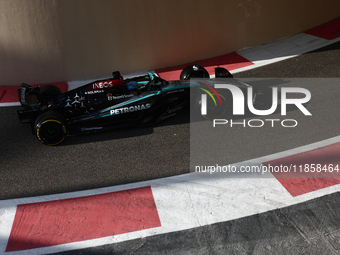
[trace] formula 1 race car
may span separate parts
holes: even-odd
[[[56,145],[61,143],[67,135],[84,134],[117,128],[155,124],[179,112],[190,100],[190,89],[192,85],[189,78],[205,78],[214,81],[209,78],[209,73],[202,67],[198,65],[190,65],[183,69],[179,80],[173,81],[166,81],[153,73],[124,80],[119,71],[113,72],[113,78],[95,81],[64,93],[57,87],[53,85],[48,85],[33,87],[23,83],[18,91],[20,103],[25,109],[17,111],[21,122],[31,124],[33,134],[35,134],[40,142],[47,145]],[[216,77],[232,77],[229,71],[223,68],[215,68]],[[250,85],[240,84],[240,88],[245,89]]]

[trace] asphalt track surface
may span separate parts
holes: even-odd
[[[84,136],[68,137],[62,145],[53,147],[45,146],[39,143],[31,133],[30,126],[20,124],[16,112],[21,107],[2,107],[0,111],[1,120],[0,125],[1,152],[0,157],[0,200],[7,199],[68,192],[116,185],[188,173],[190,162],[190,138],[189,111],[184,111],[177,116],[164,122],[159,126],[144,128],[134,128]],[[337,82],[333,80],[332,84],[321,84],[311,87],[300,85],[311,90],[312,95],[318,95],[318,102],[310,105],[313,115],[318,119],[308,119],[293,132],[282,129],[278,132],[256,132],[249,129],[238,129],[230,132],[230,139],[229,163],[238,162],[293,148],[339,135],[338,126],[340,118],[338,110],[340,93]],[[284,77],[297,78],[340,78],[340,42],[331,45],[297,57],[245,72],[235,74],[235,78],[249,77],[254,78],[280,78]],[[299,117],[299,111],[292,109],[292,116]],[[259,89],[266,90],[259,85]]]

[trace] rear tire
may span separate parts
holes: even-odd
[[[62,94],[62,92],[59,87],[58,87],[54,85],[45,85],[40,88],[40,92],[44,97],[46,101],[47,104],[50,104],[57,96]]]
[[[63,116],[57,112],[51,111],[47,111],[39,116],[36,120],[35,125],[35,132],[37,137],[40,142],[46,145],[51,145],[51,146],[60,144],[65,138],[67,134],[66,126],[63,120]]]

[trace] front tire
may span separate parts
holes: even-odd
[[[180,75],[180,80],[189,80],[192,78],[210,78],[209,74],[205,68],[197,64],[193,64],[188,66],[183,69]]]
[[[35,132],[37,137],[40,142],[46,145],[50,145],[51,146],[60,144],[65,138],[67,134],[66,126],[63,120],[63,116],[57,112],[51,111],[47,111],[39,116],[36,121],[35,124]]]

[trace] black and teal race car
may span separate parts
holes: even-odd
[[[67,135],[84,134],[118,128],[156,124],[165,119],[178,113],[190,100],[190,78],[204,78],[209,79],[209,73],[202,67],[198,65],[191,65],[184,68],[178,81],[167,81],[153,73],[124,80],[119,71],[113,72],[112,78],[95,81],[64,93],[57,87],[53,85],[48,85],[33,87],[23,83],[18,91],[19,99],[24,109],[18,111],[20,122],[31,124],[33,134],[35,134],[40,142],[47,145],[56,145],[61,143]],[[217,68],[216,77],[233,77],[226,69]]]

